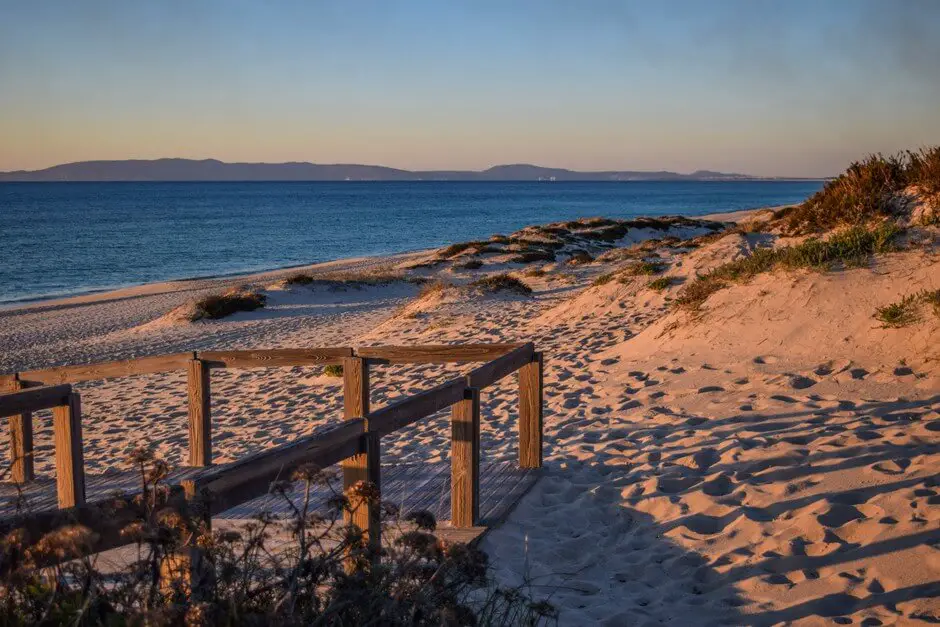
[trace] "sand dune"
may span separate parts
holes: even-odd
[[[550,262],[510,263],[510,252],[465,254],[442,262],[437,251],[393,261],[412,275],[448,281],[455,286],[421,294],[415,285],[370,286],[349,293],[270,289],[270,308],[219,321],[180,325],[152,324],[193,294],[176,291],[6,313],[0,319],[0,342],[5,370],[210,347],[235,348],[533,340],[546,354],[545,475],[504,524],[483,541],[499,578],[507,584],[525,584],[560,607],[562,625],[925,624],[940,622],[940,366],[940,319],[929,312],[911,326],[886,330],[872,317],[874,309],[918,290],[940,288],[937,247],[882,256],[870,267],[827,272],[773,272],[715,293],[696,316],[674,310],[671,299],[697,274],[775,242],[765,234],[734,233],[709,239],[696,248],[669,240],[623,251],[651,236],[685,239],[706,232],[634,230],[614,242],[570,240]],[[311,368],[220,373],[213,383],[215,444],[221,462],[290,440],[340,418],[339,382]],[[88,468],[98,471],[121,465],[119,451],[145,438],[174,463],[186,447],[185,385],[179,375],[160,375],[82,385]],[[506,383],[483,395],[482,453],[493,460],[515,457],[515,391]],[[391,436],[383,445],[387,459],[411,461],[447,459],[449,444],[448,416],[443,414]],[[375,407],[414,392],[460,366],[379,367],[373,378]],[[464,287],[475,278],[509,270],[533,287],[531,296],[485,294]],[[647,286],[653,276],[629,274],[636,263],[655,259],[675,282],[659,292]],[[38,421],[39,472],[49,472],[51,438],[47,421]],[[574,248],[589,245],[596,262],[569,264]],[[469,256],[484,260],[479,270],[461,268]],[[593,285],[601,276],[619,272],[619,278]]]

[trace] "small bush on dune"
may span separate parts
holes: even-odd
[[[647,285],[647,287],[655,291],[662,291],[666,289],[672,285],[675,280],[670,277],[662,277],[651,281]]]
[[[553,251],[547,250],[526,250],[509,259],[509,263],[519,263],[523,264],[546,261],[549,262],[555,261],[555,255]]]
[[[910,325],[919,319],[917,308],[917,295],[911,295],[904,298],[900,301],[886,306],[877,308],[875,317],[887,327],[892,327],[897,328]]]
[[[524,282],[517,278],[507,274],[499,274],[480,279],[470,284],[473,287],[481,289],[486,292],[493,293],[507,291],[524,295],[532,294],[532,289]]]
[[[266,303],[266,296],[259,292],[237,288],[221,294],[211,295],[203,298],[195,302],[191,319],[192,321],[204,319],[214,320],[223,318],[241,311],[253,311],[263,307]]]
[[[633,265],[627,270],[627,274],[631,276],[649,276],[661,273],[667,268],[665,264],[649,262],[642,262]]]
[[[445,258],[451,258],[463,252],[473,248],[480,249],[486,248],[489,242],[481,241],[470,241],[450,245],[439,252],[439,256]],[[495,251],[495,249],[491,249],[490,252]]]
[[[543,277],[548,273],[542,268],[538,267],[536,268],[531,268],[524,271],[524,276],[531,277]]]
[[[343,366],[340,364],[331,364],[326,366],[325,365],[323,372],[325,376],[334,377],[343,377]]]
[[[419,292],[419,297],[426,297],[442,293],[452,286],[444,281],[438,280],[424,285]]]
[[[606,273],[596,277],[592,283],[592,286],[601,286],[609,283],[616,278],[616,273]]]
[[[940,145],[929,148],[924,148],[916,152],[908,152],[910,161],[909,170],[910,183],[919,186],[923,192],[930,196],[936,197],[940,196]]]
[[[287,277],[284,281],[285,286],[303,285],[311,285],[315,280],[314,276],[304,273],[298,273]]]
[[[574,252],[568,260],[568,265],[581,265],[588,264],[594,261],[594,257],[587,252],[582,250],[579,250]]]
[[[940,289],[930,291],[925,290],[906,296],[899,301],[876,309],[874,317],[883,323],[885,327],[898,328],[910,325],[921,320],[921,304],[929,307],[937,317],[940,317]]]
[[[480,268],[484,265],[483,262],[477,259],[471,259],[464,263],[459,265],[458,267],[463,269],[470,270],[475,270]]]

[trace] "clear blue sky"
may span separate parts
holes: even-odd
[[[864,154],[940,143],[940,0],[686,1],[354,1],[171,0],[155,1],[0,0],[0,170],[31,169],[68,161],[172,156],[249,161],[359,162],[411,168],[483,168],[500,163],[526,162],[579,169],[714,169],[772,175],[830,175]]]

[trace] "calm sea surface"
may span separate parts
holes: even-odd
[[[694,215],[799,202],[821,187],[820,182],[670,182],[570,183],[431,182],[249,183],[0,183],[0,303],[48,298],[164,280],[248,272],[343,258],[411,251],[515,230],[526,225],[589,216],[623,217],[670,214]]]

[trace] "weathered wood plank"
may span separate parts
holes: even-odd
[[[519,369],[518,381],[519,385],[519,443],[520,467],[525,468],[537,468],[542,466],[543,412],[543,356],[542,352],[536,352],[529,363]]]
[[[22,381],[50,385],[146,374],[151,374],[185,369],[188,363],[193,357],[193,353],[189,352],[131,359],[93,364],[68,366],[40,370],[28,371],[19,373],[19,377]]]
[[[33,421],[31,411],[7,417],[10,441],[10,470],[12,482],[23,484],[34,479]],[[0,382],[0,388],[4,392],[14,392],[25,388],[25,384],[15,377],[9,380]]]
[[[230,351],[201,351],[197,353],[197,358],[206,362],[210,368],[257,368],[328,365],[337,365],[342,363],[343,358],[352,356],[354,351],[350,348],[340,347],[334,348],[287,349],[242,350]]]
[[[451,363],[485,361],[492,360],[521,345],[517,343],[497,343],[492,344],[432,345],[408,346],[380,346],[360,347],[355,350],[356,355],[377,363],[399,364],[406,363]]]
[[[451,524],[456,527],[471,527],[479,522],[480,489],[480,394],[477,388],[468,388],[465,392],[465,398],[452,406],[451,475]]]
[[[507,376],[530,362],[534,351],[533,343],[526,343],[495,359],[472,370],[467,376],[468,386],[482,389]]]
[[[70,385],[59,385],[55,386],[29,388],[19,391],[0,395],[0,417],[5,417],[17,415],[27,412],[38,411],[68,404],[72,389]]]
[[[442,384],[435,387],[379,409],[369,414],[370,429],[384,435],[391,433],[420,419],[446,408],[463,399],[464,391],[467,386],[464,378],[459,378]]]
[[[53,408],[53,429],[54,433],[58,503],[60,510],[85,504],[85,492],[83,450],[80,400],[79,394],[72,392],[66,405]]]
[[[291,479],[294,470],[308,463],[323,469],[361,451],[363,447],[361,439],[366,425],[363,419],[346,421],[328,430],[305,437],[284,446],[260,452],[214,470],[206,471],[196,478],[184,481],[184,486],[192,482],[191,490],[200,493],[206,492],[210,500],[209,509],[214,514],[226,510],[268,493],[273,482]]]
[[[211,430],[211,394],[210,371],[207,363],[198,359],[191,359],[188,364],[188,410],[189,422],[190,466],[201,467],[211,465],[212,461]]]

